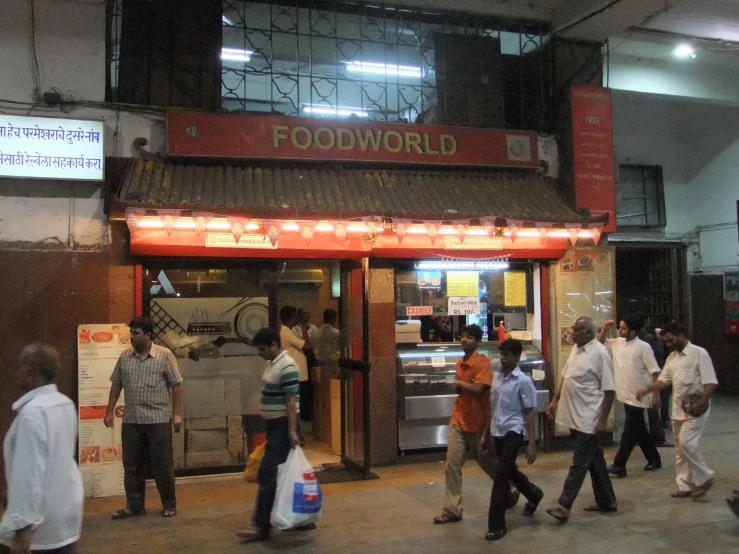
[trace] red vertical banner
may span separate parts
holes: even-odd
[[[352,357],[358,360],[362,360],[365,346],[363,334],[364,324],[364,273],[362,269],[351,269],[351,292],[352,314]]]
[[[611,93],[610,89],[601,87],[572,85],[571,93],[573,136],[574,178],[577,208],[588,208],[592,217],[608,214],[608,223],[603,227],[602,232],[616,232],[616,203]]]

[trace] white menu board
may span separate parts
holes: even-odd
[[[111,384],[109,378],[121,353],[131,347],[129,329],[126,324],[95,324],[78,326],[78,385],[79,407],[79,460],[86,497],[98,497],[124,495],[121,441],[121,432],[124,401],[122,393],[115,409],[115,423],[112,429],[105,427],[104,422]]]

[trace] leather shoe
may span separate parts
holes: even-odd
[[[650,462],[643,467],[644,471],[652,471],[657,470],[662,468],[662,466],[661,461],[652,461],[654,462]]]
[[[676,446],[674,444],[667,441],[662,441],[664,442],[658,443],[655,445],[658,447],[662,447],[667,448]]]
[[[607,468],[607,471],[611,474],[616,476],[620,478],[623,478],[627,476],[627,472],[625,467],[618,466],[614,465],[612,465]]]

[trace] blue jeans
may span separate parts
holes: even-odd
[[[270,518],[276,495],[278,466],[285,462],[291,449],[289,438],[287,417],[266,420],[266,434],[267,440],[264,455],[260,465],[257,478],[258,486],[258,493],[254,517],[254,523],[260,534],[265,537],[270,534]]]

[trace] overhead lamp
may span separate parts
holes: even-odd
[[[687,44],[682,44],[677,47],[674,51],[674,55],[679,58],[685,59],[688,58],[696,58],[696,54],[695,49],[691,45]]]
[[[221,51],[221,59],[229,61],[235,61],[248,62],[254,53],[253,51],[241,49],[231,48],[227,48],[223,47]]]
[[[357,62],[349,61],[345,63],[347,71],[364,73],[421,78],[422,74],[421,67],[415,66],[396,65],[370,62]]]
[[[348,117],[352,115],[359,117],[365,118],[369,117],[369,112],[366,111],[360,108],[348,107],[338,107],[334,108],[324,105],[304,105],[303,109],[306,113],[322,115],[330,115]]]
[[[437,260],[430,260],[426,261],[420,261],[415,264],[415,269],[428,271],[431,270],[504,270],[510,267],[509,262],[483,261],[477,261],[473,260],[467,261]]]

